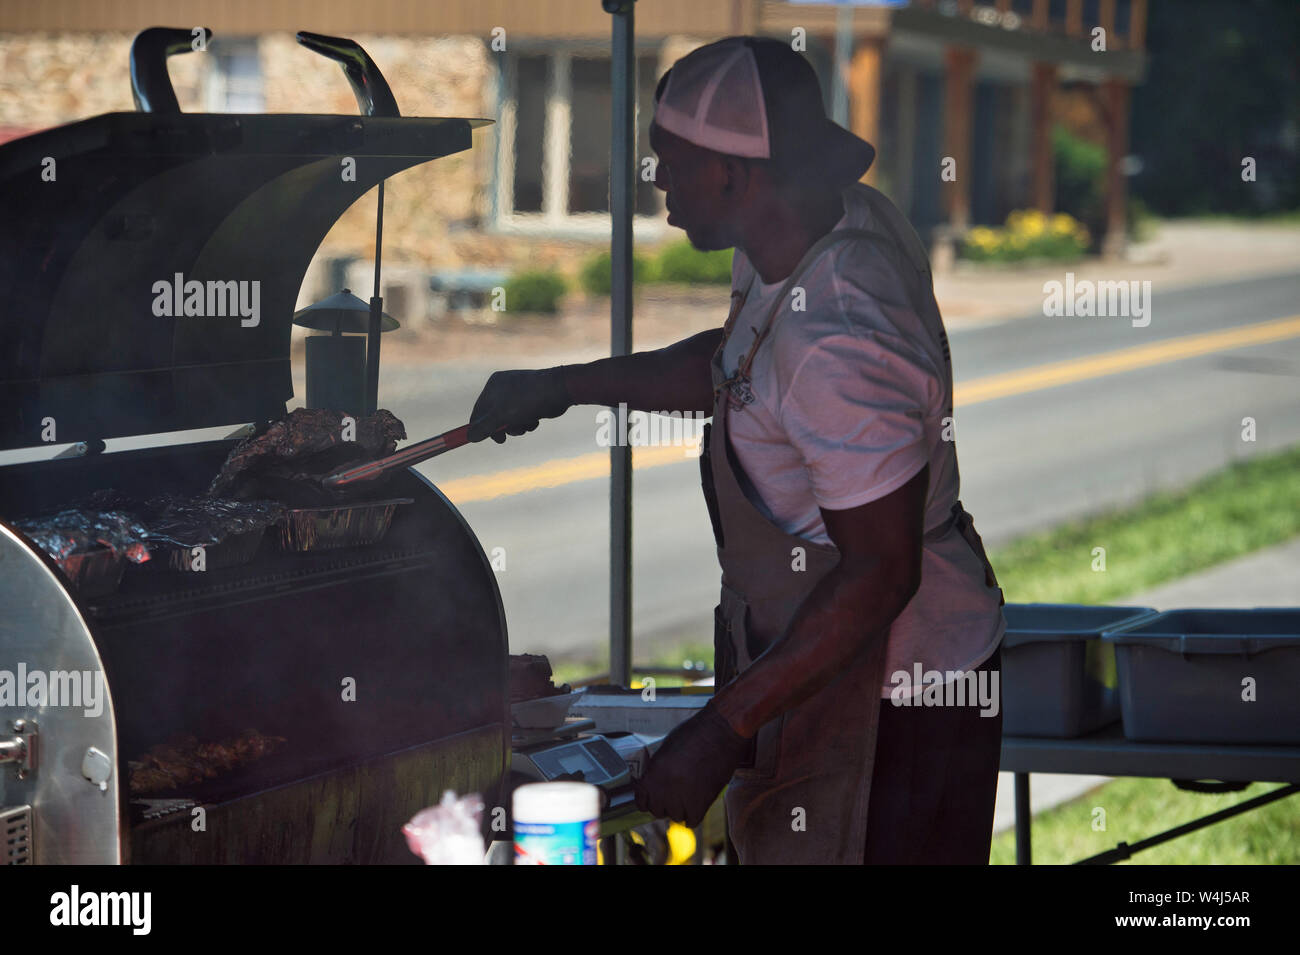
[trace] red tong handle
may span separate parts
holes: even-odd
[[[469,424],[409,446],[388,456],[332,474],[321,480],[325,488],[342,488],[354,483],[370,479],[426,460],[469,443],[468,438]]]

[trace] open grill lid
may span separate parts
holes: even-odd
[[[419,163],[471,148],[471,130],[486,120],[283,114],[171,114],[108,113],[0,145],[0,391],[0,450],[41,445],[47,419],[53,419],[56,443],[238,424],[281,417],[292,394],[290,335],[298,290],[310,260],[332,224],[352,203],[385,178]],[[158,315],[179,274],[183,283],[203,282],[202,315]],[[247,312],[256,300],[257,316],[217,315],[232,289],[244,289]]]

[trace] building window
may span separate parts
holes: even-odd
[[[214,37],[208,49],[208,68],[205,74],[203,98],[206,110],[210,112],[259,113],[265,111],[264,89],[258,42],[255,37]]]
[[[609,57],[595,50],[566,48],[518,53],[503,61],[497,192],[498,221],[501,225],[559,231],[608,228],[612,107],[611,66]],[[648,51],[637,56],[636,215],[648,221],[659,216],[661,205],[652,181],[641,179],[642,159],[653,156],[648,143],[648,131],[653,109],[653,92],[659,76],[659,54]]]
[[[543,178],[544,146],[548,92],[550,85],[550,58],[543,55],[517,57],[514,73],[515,101],[513,184],[513,211],[519,213],[540,213],[543,209]]]

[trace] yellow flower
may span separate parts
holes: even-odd
[[[1060,235],[1070,235],[1075,232],[1078,227],[1078,223],[1070,215],[1063,213],[1057,213],[1052,217],[1051,224],[1052,233]]]

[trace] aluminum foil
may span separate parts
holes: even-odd
[[[278,521],[285,510],[282,504],[265,500],[241,501],[202,497],[181,497],[168,495],[147,500],[141,511],[148,539],[185,547],[220,544],[229,538],[262,530]]]
[[[260,530],[279,522],[285,507],[277,502],[266,500],[242,501],[167,493],[141,500],[114,490],[103,490],[91,495],[87,504],[115,508],[134,515],[143,528],[143,536],[148,541],[189,548],[199,545],[209,546],[221,543],[228,538]]]
[[[62,562],[72,555],[87,552],[101,546],[112,552],[115,557],[123,557],[135,563],[142,563],[149,560],[146,530],[132,514],[119,510],[97,510],[74,508],[46,516],[18,520],[13,524],[54,560]]]

